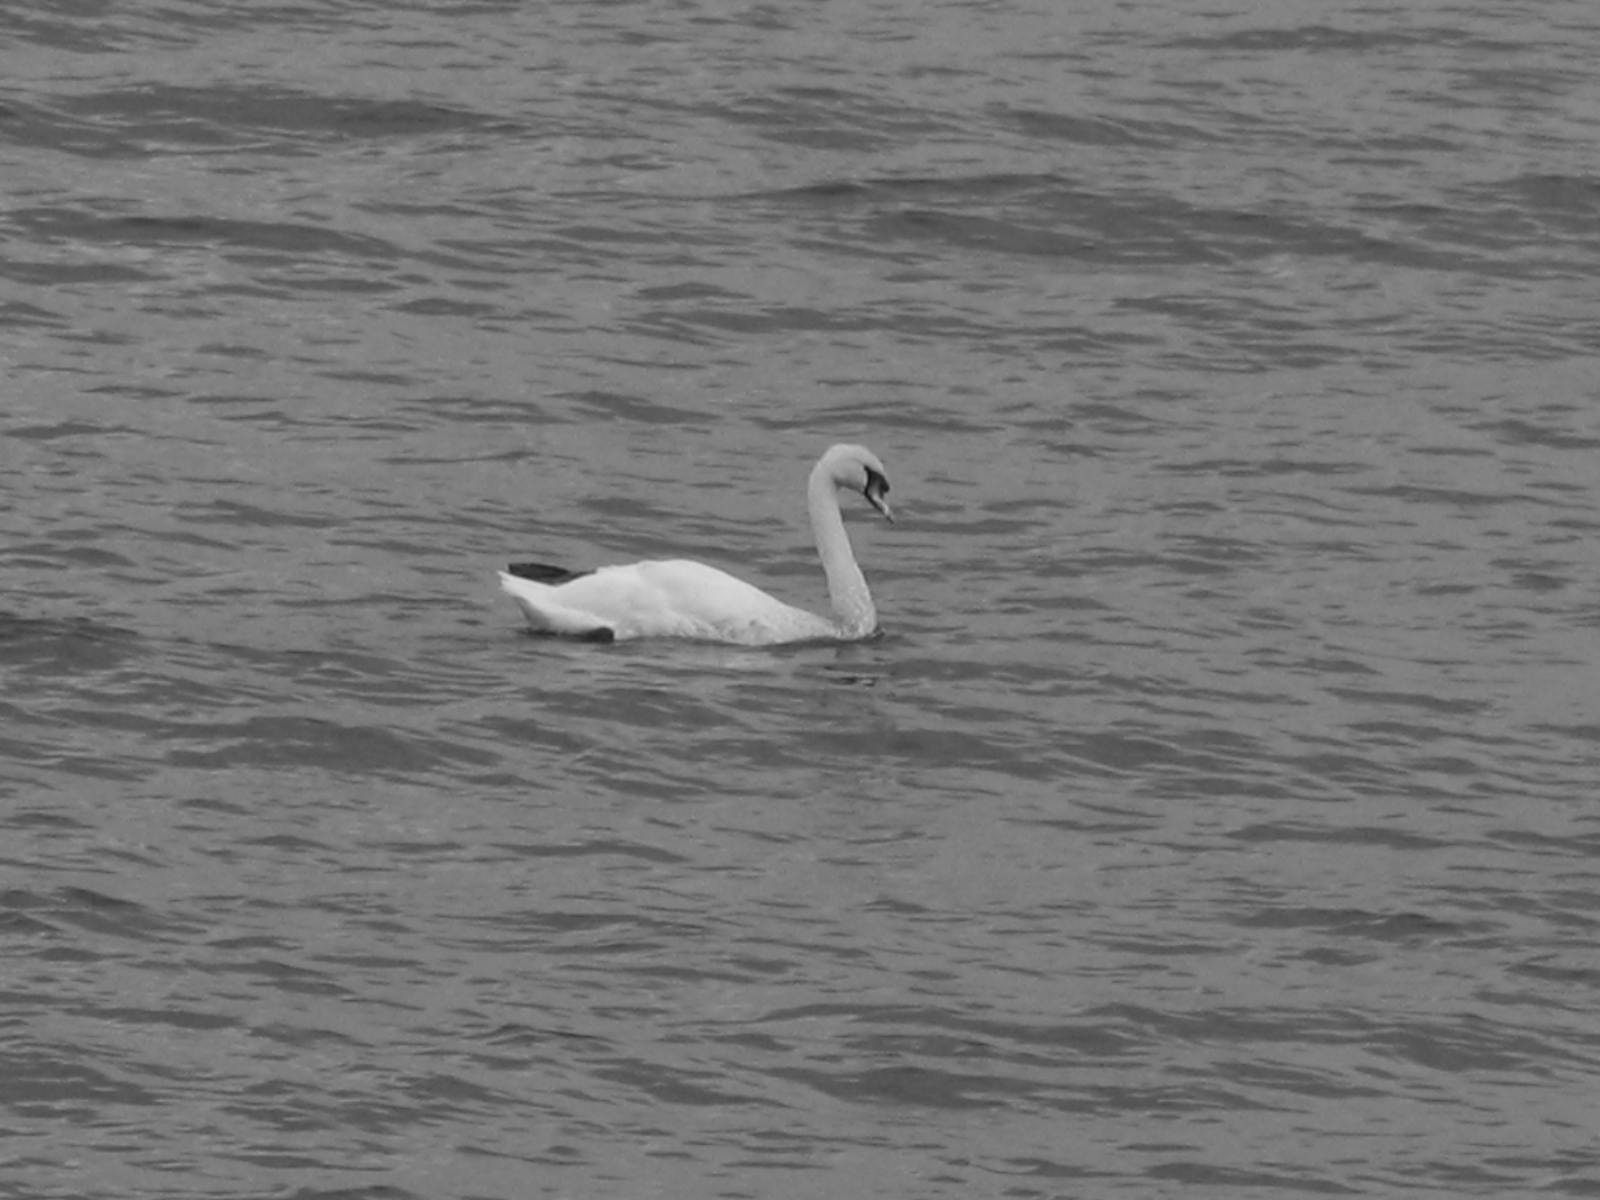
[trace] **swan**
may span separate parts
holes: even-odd
[[[834,613],[831,619],[790,605],[720,569],[692,560],[657,560],[578,571],[537,563],[512,564],[498,575],[502,589],[516,601],[532,631],[603,642],[648,637],[672,637],[748,645],[769,645],[808,640],[857,640],[876,630],[876,612],[867,584],[855,558],[842,519],[838,495],[842,489],[858,492],[891,523],[894,519],[885,495],[891,490],[880,459],[860,445],[838,444],[828,449],[811,469],[807,489],[808,510]]]

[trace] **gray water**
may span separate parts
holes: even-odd
[[[1600,550],[1600,10],[1587,3],[844,3],[39,2],[0,7],[0,580],[0,1196],[75,1198],[1537,1196],[1600,1195],[1600,818]],[[825,603],[800,491],[820,449],[848,438],[886,460],[899,524],[848,514],[885,630],[874,642],[758,651],[666,642],[576,646],[529,637],[493,579],[502,562],[703,557],[812,608]]]

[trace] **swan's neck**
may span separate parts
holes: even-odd
[[[857,563],[845,529],[831,472],[819,464],[811,474],[808,486],[808,507],[818,550],[827,580],[831,604],[842,633],[849,637],[863,636],[876,628],[875,608],[864,576]]]

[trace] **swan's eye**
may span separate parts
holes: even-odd
[[[865,495],[870,499],[875,495],[880,496],[887,494],[890,490],[890,486],[885,476],[870,467],[865,469],[866,473],[866,484],[863,490]]]

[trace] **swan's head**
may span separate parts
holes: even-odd
[[[864,496],[868,503],[892,523],[894,519],[886,497],[890,487],[882,462],[871,451],[860,445],[839,444],[830,448],[823,456],[818,465],[819,470],[825,471],[838,489],[858,492]]]

